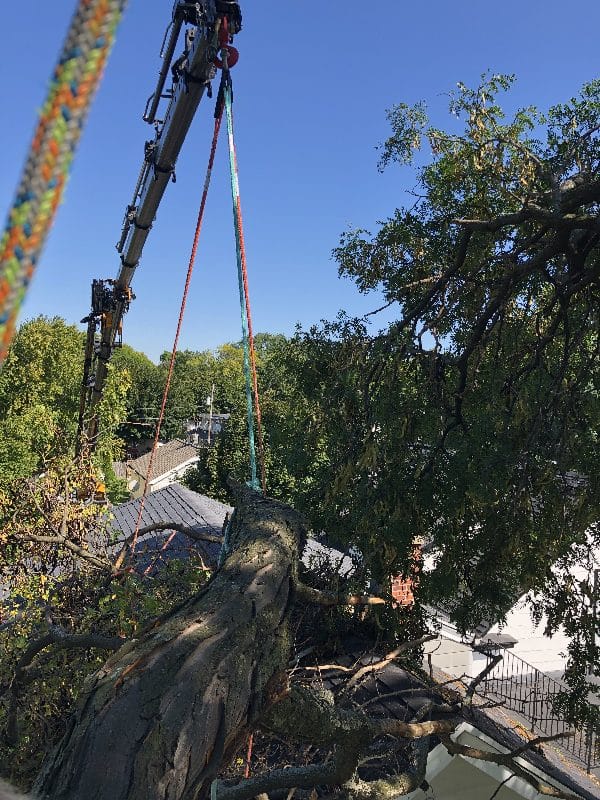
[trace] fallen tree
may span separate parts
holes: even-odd
[[[36,786],[38,792],[53,798],[166,798],[190,798],[205,794],[223,762],[264,711],[284,689],[285,670],[291,650],[288,621],[295,590],[299,548],[306,533],[298,516],[287,508],[247,492],[230,526],[231,555],[206,587],[139,637],[123,647],[94,675],[60,747],[46,765]]]
[[[290,682],[290,663],[296,671],[301,655],[293,659],[293,616],[298,603],[311,602],[331,606],[334,594],[304,587],[299,579],[299,560],[307,535],[302,517],[289,507],[238,485],[236,507],[227,536],[227,557],[206,586],[119,649],[89,680],[65,736],[44,766],[34,788],[38,797],[53,800],[189,800],[211,796],[224,800],[245,800],[257,796],[274,798],[321,787],[331,796],[355,800],[383,800],[412,792],[424,783],[430,736],[437,735],[452,749],[451,735],[459,720],[460,703],[441,703],[436,710],[447,718],[424,719],[432,710],[426,707],[410,722],[368,714],[369,701],[360,705],[351,698],[358,687],[404,653],[430,637],[404,643],[382,658],[349,667],[324,664],[316,669],[343,673],[344,683],[336,695],[321,682],[306,679],[307,666]],[[295,766],[270,763],[264,772],[245,779],[222,780],[228,764],[250,733],[258,729],[288,743],[310,744],[317,760]],[[398,741],[404,749],[401,767],[371,781],[362,778],[357,767],[377,754],[398,751]],[[369,603],[370,597],[338,596],[340,604]],[[494,761],[494,754],[484,753],[481,758]],[[513,754],[507,754],[501,762],[508,765]],[[574,797],[557,791],[555,797]]]
[[[46,762],[34,789],[43,798],[79,800],[155,800],[206,797],[211,784],[251,729],[262,724],[286,736],[292,734],[330,746],[336,751],[332,764],[314,766],[262,779],[269,788],[344,783],[353,777],[360,756],[376,736],[394,733],[412,740],[453,730],[454,723],[445,721],[404,724],[371,720],[367,715],[336,708],[332,701],[307,689],[288,690],[287,668],[292,652],[290,620],[296,598],[303,595],[298,579],[298,561],[307,533],[301,517],[289,507],[240,487],[228,538],[229,555],[206,587],[117,651],[89,681],[61,744]],[[267,788],[224,789],[223,797],[247,797]],[[415,784],[413,774],[400,777],[407,786]],[[324,603],[331,604],[331,595],[324,596]]]

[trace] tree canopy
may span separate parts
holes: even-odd
[[[592,617],[591,576],[575,586],[564,567],[588,557],[597,540],[600,477],[598,456],[599,392],[600,184],[600,82],[585,85],[578,96],[543,113],[531,107],[506,115],[498,97],[510,88],[513,78],[491,75],[474,90],[460,84],[450,100],[451,132],[428,125],[425,106],[396,106],[387,114],[393,131],[381,149],[380,168],[412,165],[415,153],[429,147],[431,160],[415,169],[416,184],[407,206],[397,208],[373,235],[362,229],[345,232],[335,253],[341,275],[352,277],[362,292],[381,291],[387,304],[398,309],[398,319],[378,335],[368,335],[364,321],[341,320],[304,334],[303,341],[312,351],[309,381],[328,416],[330,467],[322,511],[324,521],[379,560],[384,574],[397,570],[417,536],[430,540],[437,554],[435,570],[421,582],[423,595],[452,608],[459,625],[467,629],[482,619],[501,619],[519,594],[532,589],[557,626],[552,609],[570,607],[572,677],[599,663],[595,643],[599,623]]]
[[[532,107],[504,113],[502,95],[510,91],[512,76],[485,76],[475,90],[460,84],[451,97],[449,131],[428,124],[425,104],[395,106],[387,113],[392,133],[380,148],[380,169],[411,169],[416,183],[406,206],[396,208],[374,233],[355,228],[344,233],[334,253],[341,275],[352,278],[361,292],[383,298],[388,311],[397,309],[397,320],[375,335],[370,324],[378,318],[349,319],[345,315],[275,344],[269,367],[261,371],[269,484],[275,494],[305,511],[314,526],[359,549],[382,582],[407,569],[417,540],[433,549],[435,568],[421,575],[419,598],[450,610],[461,630],[473,629],[483,620],[501,620],[522,593],[534,592],[533,615],[548,614],[550,634],[563,624],[572,638],[568,675],[581,713],[588,709],[584,674],[598,663],[598,622],[594,616],[593,570],[580,582],[573,579],[573,567],[589,565],[597,540],[600,481],[598,454],[599,406],[599,177],[600,83],[586,84],[578,96],[545,112]],[[244,464],[244,421],[240,414],[191,482],[196,488],[225,494],[227,470]]]

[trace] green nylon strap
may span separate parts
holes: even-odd
[[[231,85],[227,82],[224,88],[224,103],[226,112],[232,199],[236,245],[236,250],[242,329],[243,352],[248,428],[250,463],[251,477],[248,485],[257,490],[261,490],[257,474],[254,415],[252,395],[252,382],[250,362],[250,352],[249,331],[244,284],[242,253],[242,239],[239,186],[233,129],[232,100]]]

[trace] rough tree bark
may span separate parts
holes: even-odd
[[[238,506],[230,526],[230,555],[205,588],[117,652],[89,682],[64,739],[45,764],[33,790],[38,796],[59,800],[188,800],[206,796],[218,769],[281,692],[291,650],[289,616],[295,594],[298,560],[306,533],[301,517],[288,507],[240,487]]]

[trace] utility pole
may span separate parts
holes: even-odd
[[[209,407],[209,412],[208,435],[208,444],[210,447],[211,439],[211,431],[212,425],[213,407],[215,387],[215,383],[213,381],[210,395],[207,399],[207,404]]]

